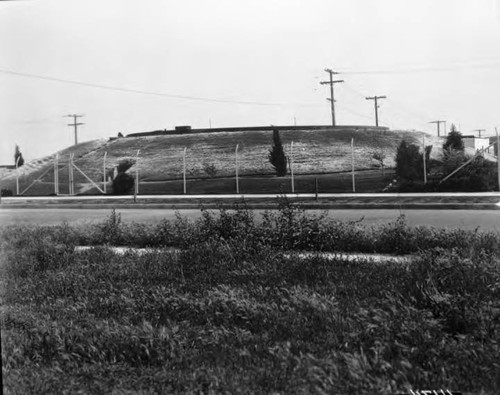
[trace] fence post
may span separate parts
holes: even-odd
[[[236,184],[236,193],[239,194],[239,184],[238,167],[238,152],[239,144],[236,145],[235,154],[235,166]]]
[[[138,166],[139,156],[140,150],[137,150],[135,168],[136,166],[136,172],[135,170],[136,178],[135,191],[135,195],[138,195],[139,193],[139,171]]]
[[[500,138],[499,133],[497,127],[495,127],[496,134],[497,140],[497,160],[498,170],[498,174],[499,192],[500,190]]]
[[[16,195],[19,196],[19,167],[18,163],[19,163],[20,156],[18,156],[18,158],[16,160]]]
[[[69,195],[72,196],[74,195],[74,183],[73,164],[73,153],[70,154],[68,170],[69,180]]]
[[[186,153],[187,147],[184,147],[183,154],[183,192],[185,195],[187,191],[186,184]]]
[[[351,147],[352,155],[351,159],[352,169],[352,192],[355,193],[355,171],[354,152],[354,138],[352,138],[351,143]]]
[[[426,165],[426,153],[425,140],[425,136],[423,136],[423,164],[424,180],[424,184],[428,183],[427,182]]]
[[[57,153],[54,159],[54,194],[57,196],[59,193],[59,189],[58,172],[59,166],[58,164],[59,154]]]
[[[292,140],[290,147],[290,163],[291,181],[291,185],[292,193],[295,193],[294,182],[293,162],[293,142]]]
[[[104,154],[103,163],[103,190],[105,195],[107,193],[106,189],[107,185],[107,179],[106,168],[106,164],[107,150]]]

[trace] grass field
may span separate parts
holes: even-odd
[[[236,211],[207,212],[194,223],[181,218],[152,225],[124,223],[114,211],[102,224],[83,226],[26,227],[14,226],[1,228],[2,328],[2,367],[6,393],[27,394],[80,393],[314,393],[367,394],[440,388],[477,394],[497,394],[500,390],[500,236],[496,233],[409,227],[403,217],[390,224],[369,227],[359,222],[343,222],[305,215],[301,209],[282,199],[279,213],[270,213],[258,224],[244,207]],[[304,259],[297,253],[304,250],[373,252],[417,255],[409,265],[362,260],[354,262],[312,256]],[[151,253],[116,255],[107,246],[117,245],[154,248]],[[93,250],[75,251],[75,245],[94,245]],[[180,247],[182,252],[171,252],[170,246]]]
[[[257,131],[243,132],[219,132],[204,134],[197,133],[181,135],[153,136],[115,139],[110,141],[100,140],[80,144],[60,152],[59,171],[60,193],[68,194],[68,160],[70,152],[75,154],[75,163],[86,175],[99,184],[103,182],[103,155],[107,153],[106,167],[108,174],[122,160],[127,159],[135,161],[136,152],[140,150],[139,162],[128,171],[135,175],[136,167],[139,171],[141,181],[152,187],[155,182],[160,184],[182,179],[183,159],[183,151],[186,147],[186,168],[187,178],[191,180],[219,180],[234,176],[235,172],[235,146],[239,146],[238,157],[240,177],[270,177],[274,173],[267,156],[272,143],[272,131]],[[403,138],[413,142],[418,142],[422,134],[402,131],[370,130],[338,127],[334,130],[298,130],[282,131],[281,136],[287,155],[290,154],[290,142],[294,141],[294,171],[297,176],[319,174],[325,174],[334,178],[340,173],[350,171],[351,167],[351,138],[355,138],[355,169],[360,170],[378,169],[379,164],[372,158],[372,153],[376,151],[386,153],[386,167],[393,167],[396,147]],[[38,178],[43,175],[39,182],[33,185],[26,191],[26,195],[46,195],[54,192],[53,155],[30,163],[21,168],[20,192],[24,191]],[[93,193],[97,191],[86,178],[75,170],[74,175],[77,193]],[[15,191],[15,170],[0,179],[1,187]],[[207,184],[197,182],[196,187],[202,192]],[[384,176],[378,175],[380,179],[375,183],[377,188],[383,181]],[[273,183],[278,184],[282,181],[277,179]],[[436,149],[433,154],[439,154]],[[272,192],[279,193],[279,189]]]

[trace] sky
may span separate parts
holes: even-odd
[[[48,155],[74,144],[74,134],[68,114],[82,114],[77,138],[80,142],[124,134],[190,125],[194,128],[283,125],[329,125],[331,121],[328,86],[319,84],[328,78],[326,67],[340,73],[334,77],[345,81],[334,85],[337,125],[374,125],[374,103],[366,96],[383,95],[388,98],[379,101],[379,125],[399,129],[418,130],[436,134],[435,120],[446,120],[448,129],[453,122],[464,134],[472,134],[474,129],[486,129],[483,135],[493,135],[500,124],[500,0],[135,0],[18,0],[0,2],[0,164],[13,164],[16,143],[27,161]]]

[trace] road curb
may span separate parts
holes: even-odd
[[[472,204],[468,203],[404,203],[400,204],[386,203],[341,203],[337,204],[328,202],[322,203],[314,203],[300,202],[300,207],[309,210],[344,210],[367,209],[393,209],[416,210],[431,210],[435,209],[458,210],[500,210],[500,205],[491,203],[476,203]],[[0,205],[0,209],[101,209],[176,209],[180,210],[187,209],[199,209],[203,208],[212,210],[222,208],[229,209],[234,208],[236,202],[212,202],[208,203],[150,203],[98,204],[76,204],[72,203],[60,204],[14,204]],[[253,209],[270,210],[278,208],[277,204],[265,203],[250,203],[246,202],[245,207],[249,209]]]

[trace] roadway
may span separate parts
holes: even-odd
[[[357,209],[331,209],[327,212],[329,217],[341,220],[358,220],[363,217],[365,224],[379,224],[394,221],[401,213],[405,215],[410,226],[421,225],[438,227],[487,230],[500,232],[500,210],[485,210],[463,209],[459,210],[439,209],[366,209],[361,208]],[[70,224],[95,223],[102,221],[112,212],[109,208],[88,209],[70,208],[20,208],[4,206],[0,210],[0,224],[4,225],[15,224],[27,224],[56,225],[66,221]],[[134,222],[154,224],[164,219],[170,220],[175,219],[176,211],[172,209],[148,209],[116,208],[124,222]],[[192,219],[200,217],[201,213],[199,209],[181,209],[177,211],[183,216]],[[264,210],[253,210],[258,218]],[[317,215],[321,210],[306,210]]]

